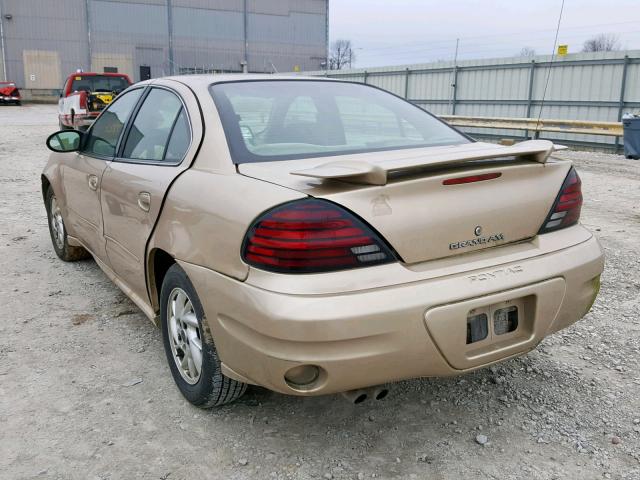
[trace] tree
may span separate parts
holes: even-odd
[[[620,44],[617,36],[613,34],[607,34],[603,33],[589,39],[584,42],[582,52],[615,51],[620,49]]]
[[[526,46],[521,49],[519,56],[524,57],[534,57],[536,54],[536,50],[530,47]]]
[[[355,62],[356,57],[350,40],[338,39],[332,43],[329,58],[329,63],[328,68],[331,70],[339,70],[345,68],[351,68]]]

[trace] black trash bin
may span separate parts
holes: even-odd
[[[640,117],[623,118],[624,142],[624,153],[627,158],[640,159]]]

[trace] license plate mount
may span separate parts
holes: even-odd
[[[493,320],[493,327],[495,335],[503,335],[507,333],[510,333],[516,330],[518,326],[518,308],[515,304],[507,307],[498,309],[494,311]]]
[[[510,334],[517,334],[518,327],[521,322],[521,317],[523,313],[524,298],[517,298],[473,309],[468,312],[466,323],[467,332],[466,339],[466,345],[495,341],[501,340]]]
[[[565,293],[566,286],[563,278],[554,278],[545,281],[509,290],[433,307],[425,311],[425,322],[429,335],[449,365],[456,370],[463,370],[489,364],[530,350],[536,346],[549,330],[560,309]],[[515,330],[499,335],[495,335],[494,328],[493,313],[497,310],[517,305],[518,311],[518,324]],[[487,318],[487,338],[467,345],[467,319],[472,315],[485,313]]]

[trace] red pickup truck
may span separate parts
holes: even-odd
[[[0,82],[0,103],[4,104],[8,104],[12,103],[16,105],[21,105],[21,96],[18,88],[15,83],[11,82]]]
[[[67,128],[80,129],[87,128],[107,105],[123,90],[131,85],[131,80],[127,75],[118,73],[91,73],[81,72],[70,75],[65,82],[59,100],[59,124],[61,129]]]

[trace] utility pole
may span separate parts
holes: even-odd
[[[87,34],[87,71],[92,71],[92,67],[93,47],[91,35],[91,23],[90,0],[85,0],[85,18]]]
[[[330,51],[329,36],[330,33],[329,28],[329,0],[326,0],[325,17],[325,43],[326,41],[325,50],[325,56],[324,63],[325,61],[324,69],[325,71],[329,69],[329,49]]]
[[[456,41],[455,51],[454,58],[454,65],[458,66],[457,65],[457,61],[459,45],[459,38],[457,38]]]
[[[455,108],[457,81],[458,72],[457,63],[458,54],[459,46],[459,38],[457,38],[456,43],[454,57],[452,73],[453,78],[451,84],[452,89],[451,90],[449,105],[451,114],[455,114]]]
[[[173,16],[172,5],[171,0],[167,0],[167,11],[168,33],[168,50],[169,70],[171,75],[175,75],[174,49],[173,44]]]
[[[8,81],[8,78],[6,68],[6,63],[5,42],[4,31],[3,27],[4,17],[2,13],[2,0],[0,0],[0,46],[2,63],[3,81]]]
[[[248,62],[248,21],[247,0],[244,0],[243,5],[243,31],[244,39],[243,60],[241,63],[243,73],[248,73],[248,67],[249,69]]]

